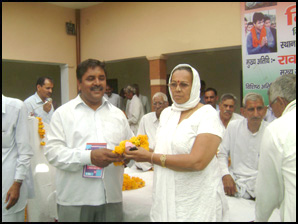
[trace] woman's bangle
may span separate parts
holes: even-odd
[[[153,162],[153,157],[154,153],[153,151],[151,157],[151,161],[152,167],[154,165]]]

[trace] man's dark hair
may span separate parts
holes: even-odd
[[[215,96],[217,96],[217,92],[216,89],[215,89],[211,87],[210,87],[206,89],[205,92],[205,93],[209,91],[213,91],[215,94]]]
[[[49,77],[39,77],[36,83],[36,88],[38,84],[39,85],[42,86],[46,83],[44,83],[47,78],[53,85],[54,83],[54,82],[53,78]]]
[[[270,17],[268,16],[264,16],[264,21],[270,20],[271,21]]]
[[[206,86],[206,84],[204,80],[200,80],[201,84],[201,86]]]
[[[250,25],[254,25],[253,22],[249,22],[247,25],[249,26]]]
[[[104,70],[104,72],[107,78],[107,73],[105,67],[105,63],[95,59],[88,59],[80,63],[77,67],[76,72],[77,80],[82,81],[82,77],[86,72],[89,68],[95,69],[93,68],[98,67],[99,67]]]
[[[258,22],[256,21],[262,21],[264,18],[264,14],[259,12],[255,12],[257,13],[254,13],[253,18],[253,22],[254,24]]]

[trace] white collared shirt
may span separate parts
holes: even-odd
[[[259,130],[255,133],[251,133],[248,127],[248,123],[247,119],[241,119],[230,122],[227,128],[222,141],[219,147],[218,158],[220,168],[222,176],[229,174],[237,178],[236,183],[237,184],[244,186],[243,189],[247,188],[253,194],[255,187],[255,182],[257,175],[258,169],[258,165],[260,149],[260,144],[265,128],[268,124],[266,121],[262,120]],[[230,154],[231,160],[231,165],[232,166],[228,167],[228,158]]]
[[[34,196],[32,175],[30,165],[30,160],[33,155],[33,151],[29,141],[29,132],[27,116],[27,110],[25,104],[20,100],[13,98],[2,96],[2,215],[12,214],[20,211],[25,208],[28,198]],[[6,210],[7,203],[4,203],[8,190],[12,185],[15,179],[24,180],[22,184],[18,201],[13,207],[8,210]]]
[[[157,119],[156,114],[156,112],[151,112],[149,113],[144,115],[141,120],[139,126],[137,135],[146,135],[148,136],[149,148],[154,149],[156,142],[156,133],[159,123],[159,119]],[[136,162],[135,165],[139,168],[140,168],[144,171],[145,171],[149,170],[152,166],[152,164],[148,162]]]
[[[50,124],[51,118],[53,114],[54,110],[53,104],[51,109],[48,114],[47,112],[43,110],[43,105],[44,103],[37,93],[36,91],[35,94],[27,98],[24,102],[27,108],[29,115],[32,111],[33,112],[35,117],[41,117],[43,122]]]
[[[244,117],[234,112],[233,112],[232,116],[229,122],[230,123],[232,121],[240,119],[244,119]],[[226,128],[222,122],[221,119],[220,120],[221,122],[220,122],[223,128],[226,130]],[[220,109],[218,112],[219,118],[220,118]]]
[[[134,134],[137,134],[138,128],[140,121],[144,114],[143,104],[137,95],[134,95],[130,101],[129,100],[127,112],[128,122],[130,126],[130,127]]]
[[[110,97],[106,94],[104,94],[104,97],[112,104],[120,109],[121,109],[120,100],[120,96],[118,94],[112,93]]]
[[[159,121],[156,116],[156,112],[151,112],[143,116],[140,122],[138,132],[137,134],[140,135],[147,135],[148,137],[149,144],[149,148],[154,149],[156,142],[156,133],[159,123]]]
[[[113,150],[121,141],[129,139],[133,136],[126,118],[123,112],[111,104],[103,97],[101,106],[95,110],[86,105],[79,95],[76,98],[63,105],[56,110],[53,115],[48,136],[48,141],[45,148],[45,155],[49,162],[51,164],[57,168],[56,173],[57,203],[63,205],[91,205],[96,206],[107,203],[114,203],[122,201],[123,166],[116,166],[112,163],[107,167],[104,168],[104,179],[82,178],[83,166],[87,164],[91,164],[90,150],[86,150],[86,143],[107,143],[107,148]]]
[[[267,222],[275,208],[279,208],[282,222],[296,222],[296,100],[294,100],[286,107],[281,117],[276,119],[270,123],[266,129],[261,142],[261,150],[259,162],[259,168],[256,185],[256,208],[255,206],[256,221]]]

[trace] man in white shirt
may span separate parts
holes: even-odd
[[[256,93],[249,93],[244,97],[243,102],[244,107],[243,110],[245,119],[236,120],[229,123],[222,141],[219,147],[218,159],[220,168],[222,172],[222,177],[225,193],[230,196],[242,197],[248,199],[255,198],[255,184],[257,175],[259,151],[260,151],[260,144],[265,128],[268,124],[267,122],[262,119],[265,117],[267,107],[264,106],[264,101],[262,96]],[[231,164],[228,168],[228,159],[229,155],[231,159]]]
[[[106,91],[104,95],[109,102],[120,109],[121,109],[120,100],[120,96],[118,94],[114,93],[113,92],[113,88],[111,88],[111,87],[108,83],[106,86]]]
[[[219,110],[219,105],[216,104],[216,103],[218,100],[217,92],[216,89],[210,87],[206,89],[204,94],[204,98],[205,104],[209,104],[213,106],[218,112]]]
[[[88,59],[79,64],[77,68],[77,82],[80,93],[76,98],[58,108],[53,115],[48,134],[48,140],[45,150],[45,155],[50,164],[56,167],[56,184],[58,211],[58,220],[62,222],[106,222],[111,221],[118,222],[122,222],[122,192],[123,174],[124,170],[123,166],[116,166],[111,162],[120,162],[124,158],[111,152],[123,140],[129,139],[133,136],[126,118],[122,111],[107,101],[103,96],[105,92],[106,84],[106,74],[104,64],[98,60],[92,59]],[[83,169],[85,165],[93,165],[103,168],[103,176],[98,178],[93,178],[83,177]],[[86,150],[86,143],[107,143],[106,148]]]
[[[168,100],[167,95],[161,92],[156,92],[152,98],[154,112],[151,112],[143,116],[140,122],[140,124],[138,130],[138,135],[146,135],[148,136],[149,148],[153,150],[154,150],[156,141],[156,133],[159,123],[159,118],[161,113],[168,105]],[[136,162],[135,164],[138,168],[144,170],[142,171],[146,171],[152,168],[152,164],[151,163],[143,162]]]
[[[150,112],[151,112],[150,105],[149,101],[147,96],[141,95],[139,91],[139,86],[140,85],[136,84],[131,85],[136,89],[136,94],[140,99],[143,105],[144,109],[144,114],[146,114]]]
[[[141,101],[137,95],[136,94],[136,90],[133,86],[129,85],[125,88],[125,95],[128,100],[129,100],[127,103],[126,113],[130,127],[134,134],[136,135],[137,133],[140,121],[144,114],[144,109]]]
[[[51,118],[53,114],[54,110],[54,108],[52,104],[52,100],[51,98],[54,85],[53,84],[53,79],[49,77],[40,77],[37,81],[36,86],[36,90],[35,94],[26,99],[24,102],[27,108],[29,114],[36,117],[41,117],[43,122],[50,124]]]
[[[269,102],[277,119],[270,123],[265,130],[261,143],[261,148],[256,186],[256,221],[267,222],[271,215],[274,209],[279,208],[281,216],[281,221],[286,222],[296,222],[296,75],[282,75],[272,83],[268,91]]]
[[[13,98],[2,96],[2,222],[24,222],[25,213],[24,213],[28,198],[32,198],[34,195],[34,187],[30,165],[30,161],[33,156],[33,151],[29,141],[28,114],[25,104],[20,100]]]
[[[234,120],[243,119],[244,119],[244,117],[234,112],[235,108],[235,105],[237,101],[236,95],[235,97],[232,93],[226,93],[221,96],[219,105],[219,109],[218,113],[221,121],[221,125],[226,129],[228,125],[228,123]]]

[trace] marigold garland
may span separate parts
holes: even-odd
[[[138,177],[131,177],[127,174],[123,174],[123,182],[122,191],[136,189],[141,188],[145,186],[145,181]]]
[[[35,117],[37,118],[39,122],[38,123],[38,132],[41,139],[43,139],[45,136],[45,130],[43,129],[44,127],[42,120],[42,118],[40,117]],[[44,146],[46,143],[43,141],[41,141],[40,144],[42,146]]]
[[[137,137],[133,137],[129,140],[125,140],[120,142],[119,146],[115,146],[115,149],[111,152],[121,155],[124,153],[125,149],[125,143],[129,141],[137,147],[142,147],[149,151],[149,144],[147,135],[138,135]],[[124,164],[124,162],[114,162],[115,167],[116,166],[119,166]]]

